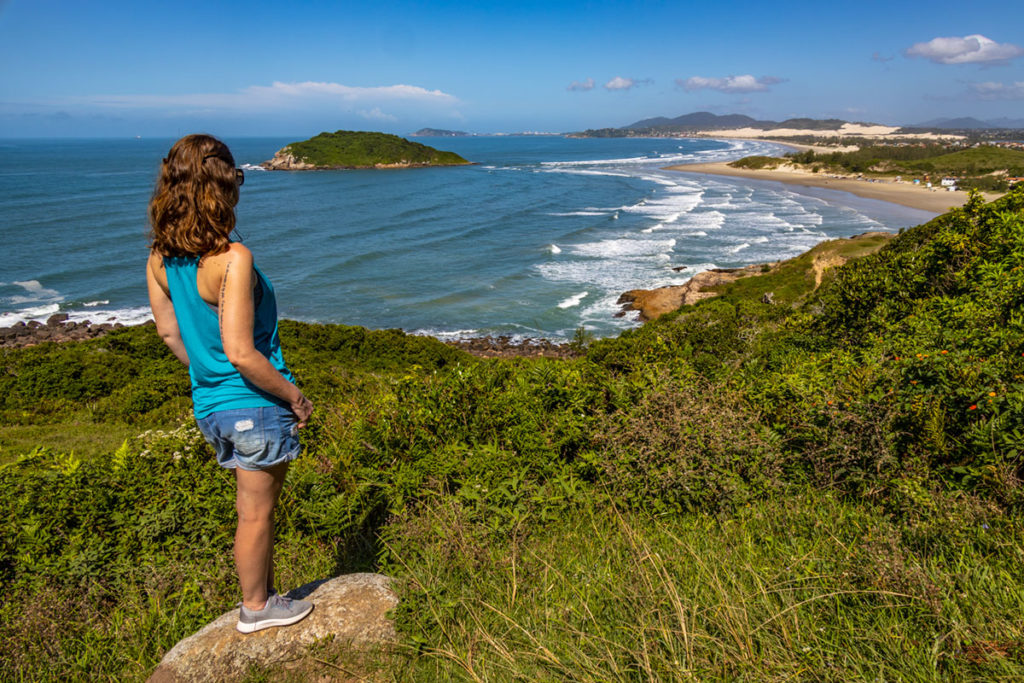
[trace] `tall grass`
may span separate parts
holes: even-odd
[[[405,588],[398,618],[403,631],[417,646],[411,679],[492,681],[517,680],[627,681],[718,680],[891,680],[1008,679],[1024,676],[1024,645],[1019,626],[1024,601],[1016,569],[1024,551],[1024,528],[1013,522],[995,522],[989,510],[970,501],[947,499],[940,517],[902,525],[880,508],[844,502],[829,494],[807,491],[756,503],[721,517],[698,513],[660,518],[621,510],[612,504],[586,506],[545,527],[500,538],[468,520],[460,507],[445,502],[391,526],[386,536],[388,570],[403,578]],[[921,541],[934,534],[944,539],[941,546]]]

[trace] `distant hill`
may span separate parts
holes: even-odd
[[[748,116],[735,114],[725,115],[718,115],[708,112],[696,112],[669,119],[665,117],[658,117],[639,121],[620,128],[624,130],[657,129],[675,130],[692,129],[719,129],[743,127],[760,127],[760,122]]]
[[[708,112],[695,112],[671,119],[660,117],[642,120],[621,128],[628,130],[655,128],[702,129],[751,127],[759,127],[760,122],[748,116],[735,114],[727,115],[718,115]]]
[[[991,119],[988,123],[995,127],[1001,128],[1018,129],[1024,129],[1024,118],[1020,119],[1012,119],[1004,117],[996,119]]]
[[[758,120],[745,115],[735,114],[717,115],[710,112],[694,112],[673,118],[657,117],[646,119],[618,128],[608,128],[586,131],[577,135],[584,137],[623,137],[640,134],[666,134],[746,128],[769,130],[784,128],[807,130],[837,130],[848,122],[840,119],[831,119],[793,118],[780,122],[768,120]]]
[[[876,126],[884,124],[865,122],[850,122],[840,119],[793,118],[782,121],[760,120],[741,114],[719,115],[702,110],[672,118],[661,116],[644,119],[618,128],[589,129],[581,133],[572,133],[570,137],[617,137],[673,135],[704,131],[728,130],[742,128],[769,131],[781,129],[789,129],[809,131],[836,131],[848,124],[862,126]],[[988,131],[989,135],[1005,138],[1012,137],[1012,131],[1024,129],[1024,119],[1014,119],[1004,118],[984,121],[971,117],[937,119],[917,124],[904,126],[896,132],[909,133],[935,131],[954,131],[962,135],[972,135],[971,131]],[[1009,133],[998,133],[996,129],[1005,129]]]
[[[339,130],[333,133],[324,132],[306,141],[292,143],[279,150],[271,160],[264,162],[260,165],[269,170],[306,170],[329,169],[390,168],[463,165],[470,163],[454,152],[441,151],[419,143],[411,142],[398,136],[384,133]]]
[[[461,137],[470,135],[471,134],[463,131],[456,131],[441,129],[427,128],[423,128],[409,135],[412,137]]]
[[[972,117],[961,117],[957,118],[939,118],[906,127],[932,129],[930,128],[949,129],[981,129],[997,127],[988,123]]]
[[[958,118],[939,118],[905,127],[911,128],[930,129],[965,130],[1008,129],[1024,129],[1024,119],[1012,119],[1004,117],[985,121],[972,117],[960,117]]]

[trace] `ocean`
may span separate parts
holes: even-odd
[[[597,336],[609,336],[639,324],[631,316],[616,319],[616,300],[624,290],[681,284],[699,271],[790,258],[827,239],[920,224],[935,215],[834,191],[662,170],[666,165],[728,160],[755,154],[781,155],[787,148],[769,142],[701,139],[575,139],[551,136],[483,136],[419,140],[476,162],[472,166],[434,169],[267,172],[255,166],[293,139],[224,138],[247,173],[238,212],[238,234],[275,285],[282,318],[398,329],[445,338],[500,335],[568,340],[580,326]],[[0,327],[66,312],[72,321],[139,323],[149,319],[143,266],[146,256],[146,208],[159,163],[173,139],[0,140],[0,221],[4,246],[0,258]]]

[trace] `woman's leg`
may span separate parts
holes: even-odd
[[[267,590],[272,580],[273,543],[274,539],[273,511],[290,463],[285,462],[268,469],[253,471],[236,468],[236,504],[238,519],[234,549],[235,562],[243,595],[243,605],[250,610],[261,610],[267,602]]]

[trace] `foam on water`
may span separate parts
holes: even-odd
[[[27,307],[16,311],[0,313],[0,327],[9,327],[20,322],[26,323],[32,321],[45,322],[46,319],[58,312],[60,308],[59,304],[46,304],[44,305]]]
[[[577,306],[582,302],[582,300],[588,296],[589,292],[585,291],[567,298],[557,304],[558,308],[565,309]]]
[[[55,290],[44,287],[38,280],[28,280],[26,281],[14,281],[7,285],[7,283],[0,283],[0,286],[12,286],[20,288],[21,292],[17,292],[8,296],[0,297],[0,304],[9,305],[18,305],[34,303],[45,301],[52,301],[60,299],[60,294]]]
[[[459,341],[481,336],[480,330],[474,329],[466,329],[448,330],[428,328],[419,328],[421,329],[410,330],[409,334],[420,336],[427,336],[446,341]]]
[[[606,258],[613,257],[648,256],[661,254],[672,250],[676,243],[676,239],[662,240],[647,240],[631,238],[623,238],[621,239],[607,239],[592,243],[587,243],[569,246],[570,251],[576,255]]]

